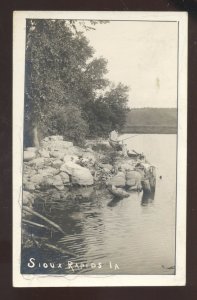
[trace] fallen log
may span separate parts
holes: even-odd
[[[46,226],[45,225],[34,222],[24,219],[22,219],[22,223],[23,222],[30,225],[42,228],[48,229],[48,230],[50,229]]]
[[[60,226],[55,223],[47,218],[41,215],[40,213],[36,212],[32,209],[26,206],[23,206],[23,210],[25,210],[25,211],[30,213],[31,214],[36,216],[43,220],[47,223],[51,225],[52,227],[56,229],[63,234],[65,234],[65,233]]]

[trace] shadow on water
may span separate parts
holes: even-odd
[[[115,197],[109,202],[108,202],[107,206],[110,207],[116,207],[120,201],[124,200],[124,198],[122,199]]]
[[[141,201],[141,205],[143,206],[147,206],[154,201],[155,195],[155,190],[154,190],[150,192],[143,192]]]
[[[155,190],[151,192],[144,192],[132,190],[133,191],[129,191],[130,195],[130,196],[135,195],[136,197],[136,193],[138,196],[140,200],[141,198],[141,205],[145,205],[144,206],[150,203],[154,200]],[[114,196],[112,200],[107,203],[107,206],[110,207],[116,207],[118,204],[126,199],[127,199],[127,197],[123,198],[121,198]]]

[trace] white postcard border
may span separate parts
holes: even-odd
[[[186,278],[186,193],[187,149],[187,49],[188,45],[187,34],[188,18],[186,12],[97,12],[93,11],[89,12],[81,11],[82,12],[42,11],[19,11],[14,12],[13,45],[13,287],[53,287],[96,286],[174,286],[185,285]],[[178,59],[179,63],[178,76],[178,140],[177,163],[177,201],[176,224],[176,275],[93,275],[20,275],[21,228],[22,179],[23,143],[24,80],[25,64],[25,48],[26,18],[72,19],[88,19],[111,20],[167,21],[176,21],[179,25],[179,48]]]

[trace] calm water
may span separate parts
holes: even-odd
[[[130,197],[117,202],[111,200],[111,195],[107,194],[103,191],[96,190],[92,187],[82,191],[83,195],[83,199],[68,200],[62,199],[55,202],[51,207],[49,198],[47,205],[45,202],[45,211],[46,215],[61,226],[67,234],[64,237],[56,235],[51,237],[51,242],[61,248],[68,250],[74,254],[74,257],[63,254],[55,254],[48,251],[39,253],[38,249],[30,253],[28,252],[24,254],[24,267],[27,263],[29,257],[35,257],[36,267],[28,270],[24,268],[23,272],[52,273],[105,274],[173,274],[175,262],[175,218],[176,196],[176,135],[155,135],[139,135],[126,141],[128,148],[144,153],[149,161],[156,166],[157,177],[156,190],[154,199],[144,199],[142,193],[133,192]],[[47,262],[64,263],[62,268],[46,269],[38,267],[38,262]],[[74,271],[67,268],[68,260],[72,262],[74,266],[77,261],[78,264],[82,263],[82,268],[75,267]],[[131,136],[125,134],[123,138]],[[80,194],[80,190],[74,192]],[[162,175],[162,179],[158,178]]]

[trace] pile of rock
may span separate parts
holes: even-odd
[[[106,163],[106,161],[110,161],[112,150],[101,151],[100,147],[98,152],[92,150],[90,143],[84,148],[74,146],[72,142],[64,141],[62,136],[51,136],[44,139],[41,143],[40,149],[32,148],[28,148],[24,151],[23,186],[23,190],[25,191],[24,198],[26,202],[32,203],[32,199],[28,192],[31,193],[37,190],[47,190],[50,188],[54,188],[59,191],[63,191],[65,187],[70,185],[87,186],[91,186],[95,183],[103,183],[107,186],[113,186],[119,188],[126,188],[132,190],[141,190],[146,171],[151,166],[149,165],[141,164],[140,162],[129,157],[124,157],[119,153],[115,152],[113,157],[115,158],[114,163]]]
[[[72,142],[63,141],[63,137],[59,136],[52,136],[42,140],[41,147],[38,151],[36,148],[27,148],[24,152],[23,188],[26,191],[32,192],[36,189],[46,189],[52,187],[54,187],[59,190],[63,190],[65,185],[75,184],[87,186],[93,185],[94,182],[93,177],[89,169],[85,167],[80,165],[80,159],[87,159],[88,155],[92,157],[90,158],[95,161],[95,159],[93,151],[90,152],[85,149],[73,146]]]

